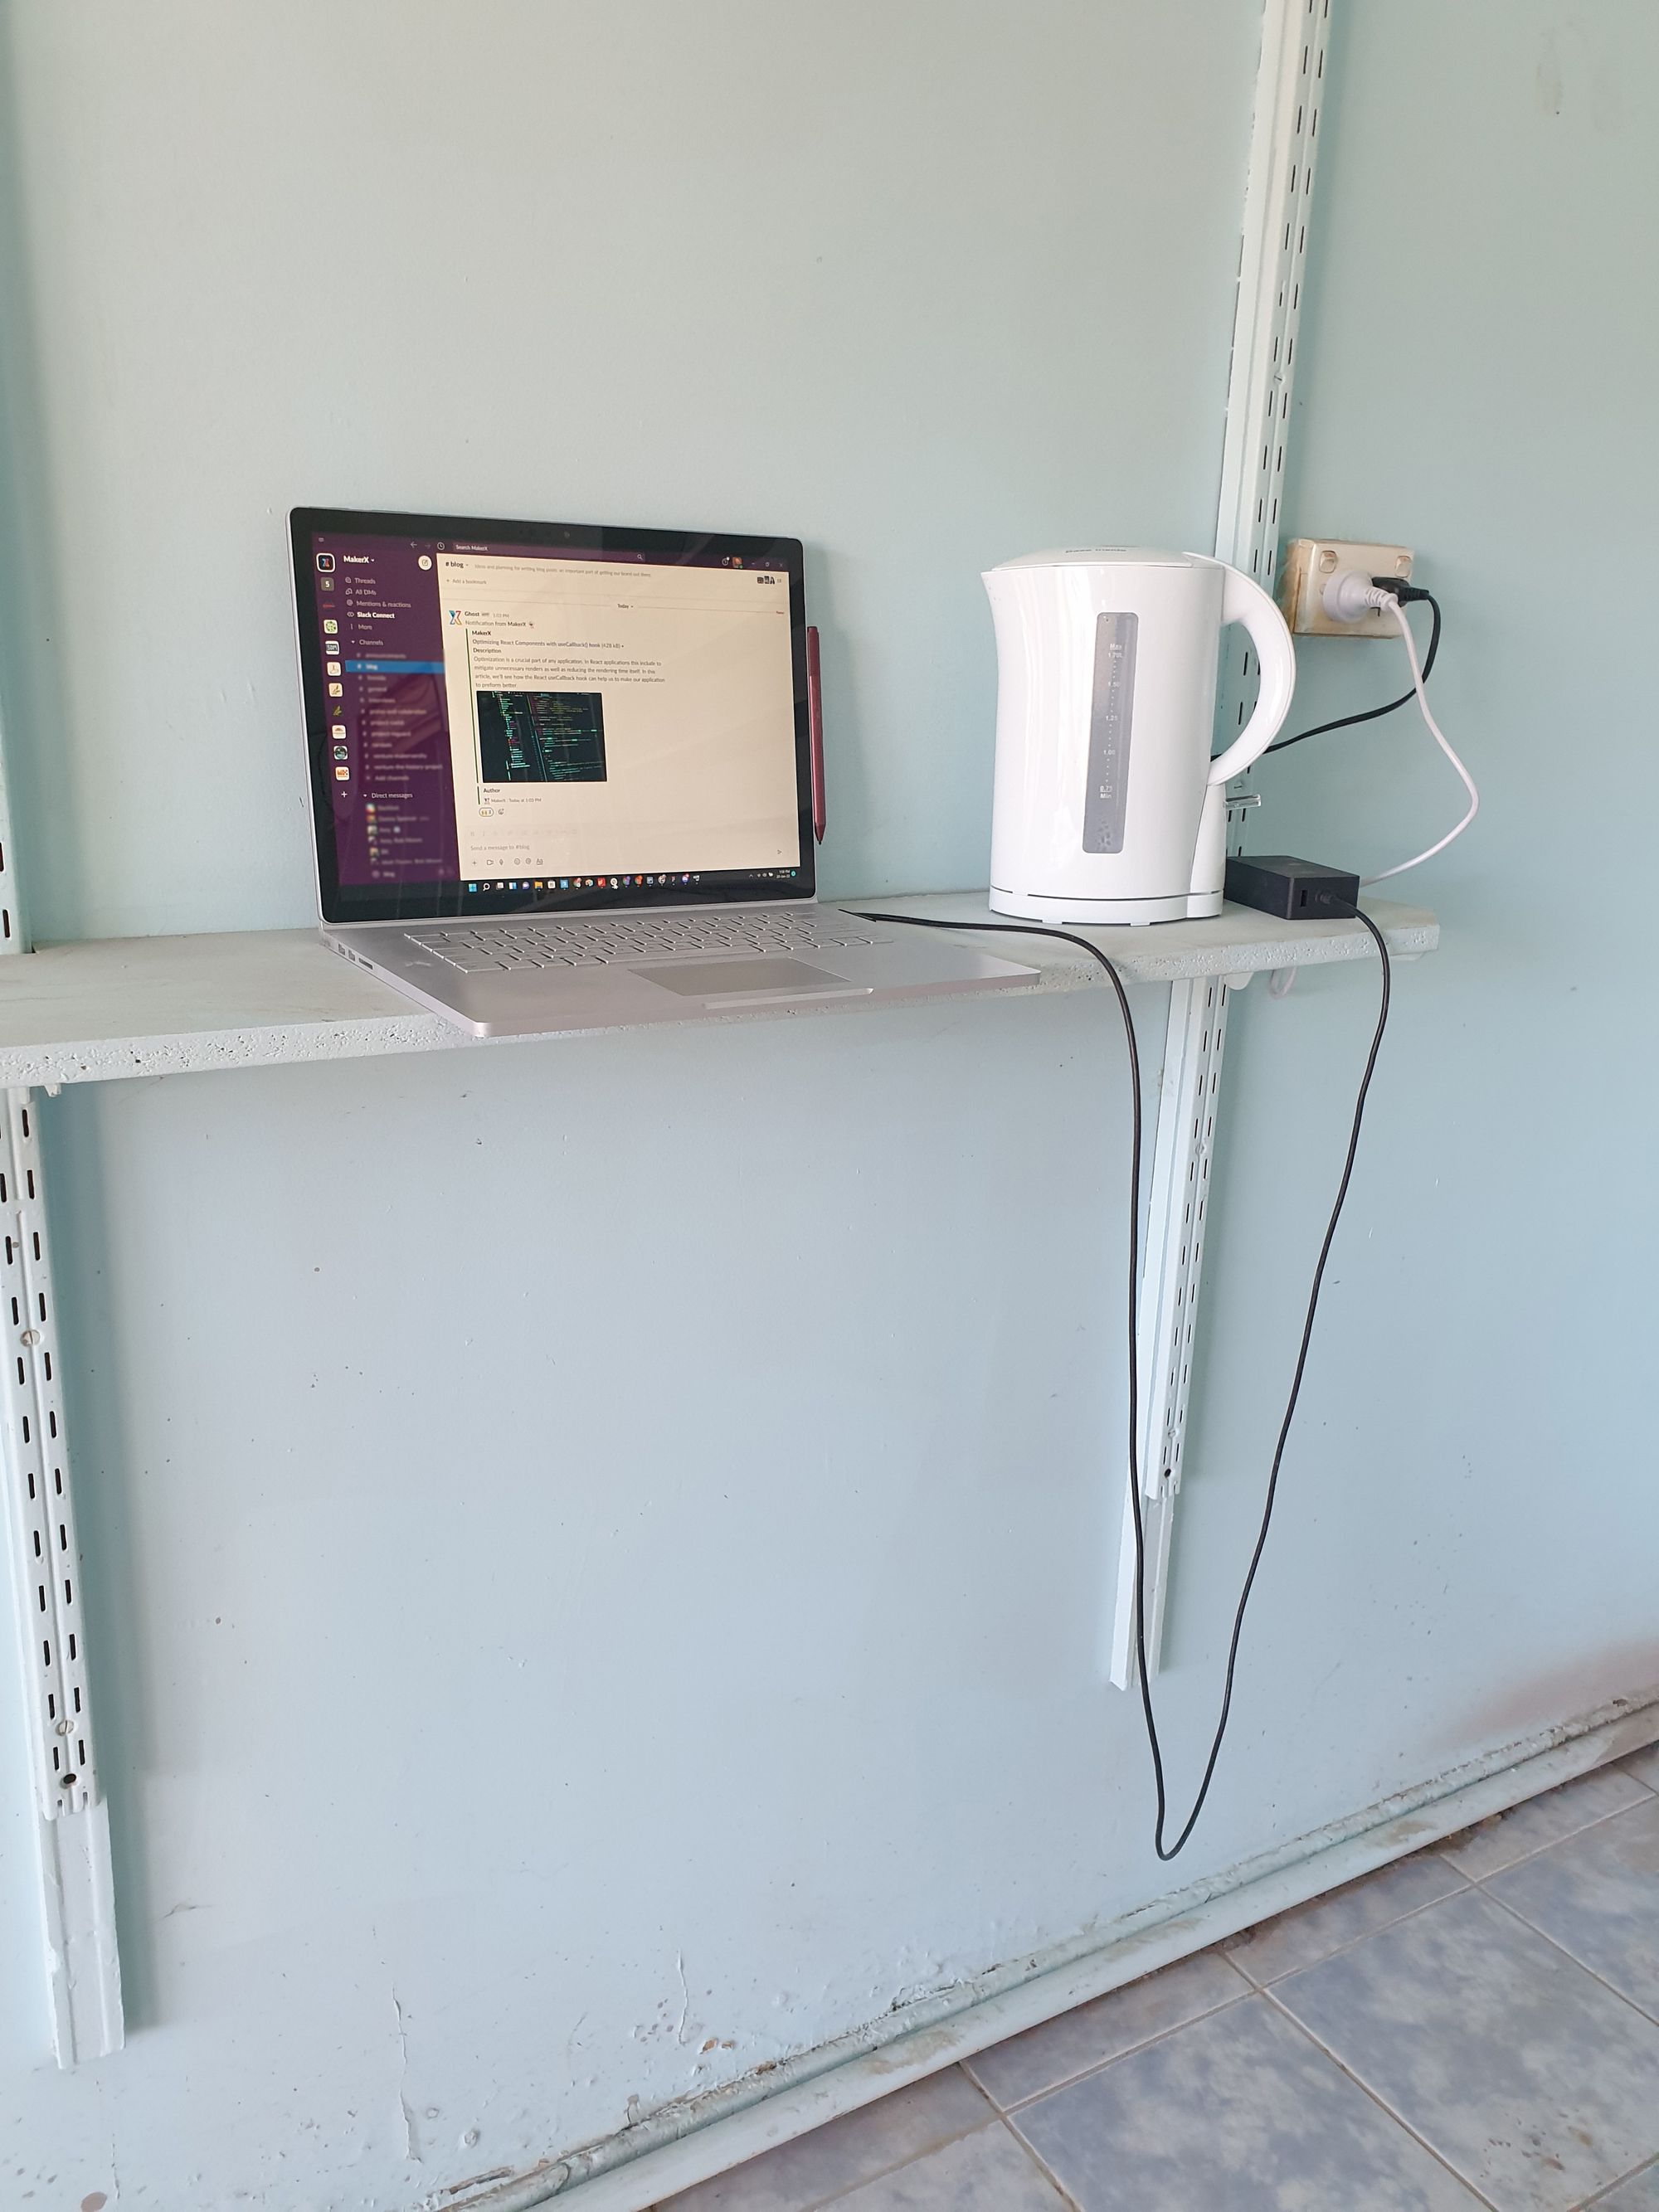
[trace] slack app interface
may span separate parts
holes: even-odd
[[[329,732],[325,751],[341,882],[368,886],[427,882],[521,882],[792,869],[799,863],[788,575],[759,568],[655,564],[529,548],[315,534],[312,542]]]

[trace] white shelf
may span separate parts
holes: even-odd
[[[1066,927],[1105,950],[1127,981],[1163,983],[1200,976],[1247,975],[1279,969],[1375,958],[1375,948],[1366,930],[1352,920],[1293,924],[1229,902],[1216,920],[1129,927]],[[1096,962],[1063,941],[1045,947],[1039,939],[1021,934],[1001,945],[977,936],[968,939],[983,950],[1042,968],[1045,988],[1103,988],[1106,981]],[[1369,897],[1361,903],[1382,931],[1393,959],[1412,959],[1437,948],[1440,927],[1431,911]],[[1008,917],[993,914],[984,890],[837,902],[854,908],[861,906],[946,920],[1006,922]]]
[[[287,931],[145,938],[64,945],[0,961],[0,1085],[41,1085],[455,1048],[478,1049],[482,1042],[418,1008],[325,948],[313,931]],[[1217,921],[1091,932],[1129,981],[1152,983],[1375,957],[1371,941],[1357,922],[1279,923],[1251,910],[1229,907]],[[1006,954],[1039,969],[1035,992],[1106,988],[1103,971],[1077,948],[1024,936],[1006,940]],[[1366,903],[1396,957],[1410,958],[1434,950],[1440,933],[1431,913],[1379,900]],[[844,901],[844,904],[965,921],[992,918],[983,891]],[[724,1018],[737,1020],[801,1018],[805,1009],[770,1006]],[[836,1001],[813,1013],[847,1010],[848,1001]],[[978,936],[963,940],[994,951],[997,945]]]

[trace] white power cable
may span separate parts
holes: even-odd
[[[1458,775],[1469,795],[1469,806],[1456,825],[1437,842],[1408,860],[1362,879],[1368,886],[1405,872],[1439,854],[1469,826],[1479,811],[1480,795],[1474,780],[1438,726],[1428,704],[1416,643],[1401,602],[1390,593],[1383,596],[1401,635],[1408,658],[1419,709],[1429,730]]]

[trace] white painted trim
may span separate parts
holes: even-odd
[[[532,2212],[551,2203],[575,2212],[636,2212],[925,2076],[1459,1832],[1536,1795],[1659,1740],[1659,1689],[1505,1746],[1444,1776],[1127,1916],[1106,1940],[1049,1962],[1025,1960],[890,2015],[868,2028],[782,2064],[763,2083],[752,2075],[698,2102],[653,2114],[632,2130],[471,2197],[445,2199],[455,2212]]]

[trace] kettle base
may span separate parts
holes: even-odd
[[[988,895],[992,912],[1051,925],[1081,924],[1094,927],[1132,927],[1219,917],[1223,904],[1223,891],[1184,891],[1166,896],[1112,900],[1018,891],[992,886]]]

